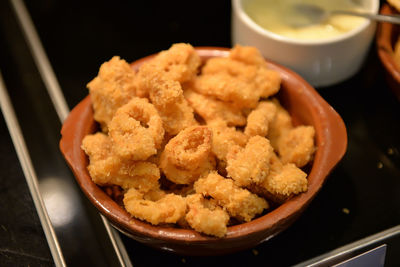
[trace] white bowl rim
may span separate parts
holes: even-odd
[[[242,4],[242,0],[232,0],[233,13],[234,11],[238,17],[259,34],[263,35],[265,37],[278,41],[285,42],[291,44],[309,46],[329,44],[339,42],[357,35],[368,27],[373,23],[376,23],[371,20],[365,19],[367,20],[357,27],[347,32],[334,37],[319,39],[298,39],[292,38],[277,34],[271,31],[265,29],[259,25],[251,18],[247,14],[244,10]],[[372,0],[372,7],[370,11],[376,15],[379,11],[379,0]]]

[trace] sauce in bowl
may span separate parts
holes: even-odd
[[[325,39],[337,36],[350,31],[355,28],[361,25],[367,19],[359,17],[346,15],[332,15],[326,20],[318,24],[313,24],[302,27],[295,27],[291,26],[288,20],[297,15],[292,7],[298,3],[317,5],[328,11],[335,10],[344,10],[363,11],[362,7],[353,1],[349,0],[302,0],[249,0],[243,2],[243,8],[250,18],[260,26],[265,29],[274,33],[291,38],[297,39],[310,40]]]

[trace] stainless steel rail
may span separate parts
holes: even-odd
[[[54,107],[61,122],[65,120],[69,113],[69,109],[55,74],[53,70],[28,12],[22,0],[10,0],[25,38],[40,74]],[[20,162],[26,162],[26,166],[24,170],[27,180],[32,186],[31,194],[36,199],[35,204],[41,219],[42,225],[45,230],[46,236],[55,262],[57,266],[64,266],[65,264],[62,253],[51,223],[51,218],[46,211],[46,201],[41,197],[38,183],[34,173],[34,169],[29,159],[29,155],[27,152],[22,135],[16,130],[15,137],[15,146],[22,147]],[[105,217],[99,214],[103,222],[104,226],[121,266],[132,266],[130,259],[117,231],[112,227]],[[18,123],[15,116],[12,116],[13,112],[8,97],[5,97],[6,101],[5,105],[7,114],[11,114],[11,123],[16,124]],[[7,90],[2,90],[4,95]],[[11,133],[13,129],[9,128]]]
[[[0,107],[4,117],[12,140],[25,177],[26,181],[41,223],[54,261],[56,266],[66,266],[64,258],[58,242],[58,240],[46,209],[39,189],[38,180],[25,143],[20,127],[5,86],[2,76],[0,71]]]

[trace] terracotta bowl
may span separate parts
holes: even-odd
[[[390,88],[396,96],[400,102],[400,66],[397,65],[394,60],[394,47],[397,40],[399,36],[400,30],[400,26],[388,23],[379,23],[377,30],[377,34],[376,39],[378,55],[386,71],[386,79]],[[400,15],[394,8],[387,4],[383,4],[379,13],[387,15]]]
[[[271,238],[291,225],[305,209],[321,188],[328,175],[343,156],[347,147],[347,135],[345,126],[341,118],[329,104],[304,80],[292,71],[273,63],[267,62],[269,66],[282,74],[282,88],[278,96],[283,104],[290,112],[296,124],[306,124],[315,126],[317,151],[308,176],[309,186],[308,191],[290,199],[269,213],[250,222],[229,227],[225,238],[217,238],[206,236],[192,230],[182,229],[160,226],[154,226],[133,218],[120,206],[109,197],[102,189],[92,182],[87,169],[88,159],[81,147],[81,142],[85,135],[92,133],[97,128],[93,116],[90,97],[86,97],[73,109],[64,123],[61,131],[62,137],[60,143],[61,151],[72,170],[82,190],[93,204],[111,223],[115,228],[130,237],[149,246],[186,255],[210,255],[230,253],[252,247]],[[213,57],[224,57],[228,55],[228,49],[211,47],[195,48],[203,60]],[[133,63],[132,67],[136,69],[145,61],[153,56],[149,56]]]

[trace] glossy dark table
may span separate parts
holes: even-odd
[[[38,182],[39,190],[46,203],[57,203],[47,208],[64,263],[70,266],[116,266],[132,264],[136,266],[197,266],[242,265],[287,266],[298,264],[353,242],[399,225],[400,221],[400,104],[388,88],[382,67],[373,44],[368,58],[359,73],[350,79],[332,87],[318,89],[321,94],[341,115],[347,127],[349,143],[347,154],[331,175],[319,195],[295,224],[286,231],[253,249],[232,255],[216,257],[185,257],[148,248],[118,233],[116,239],[126,250],[127,255],[118,255],[102,219],[80,191],[58,150],[59,131],[65,111],[48,91],[52,85],[34,43],[27,35],[14,6],[25,5],[53,73],[62,92],[66,107],[70,109],[88,94],[86,85],[96,74],[101,63],[116,55],[131,61],[168,48],[172,43],[186,42],[196,46],[219,46],[230,47],[230,1],[204,1],[191,5],[184,1],[118,1],[114,3],[103,1],[87,1],[77,4],[66,1],[16,1],[6,0],[0,2],[0,70],[5,90],[9,97]],[[52,256],[54,248],[38,214],[26,177],[26,165],[18,153],[13,125],[3,119],[11,117],[8,108],[0,119],[1,144],[0,149],[0,266],[50,266],[60,264]],[[395,252],[400,250],[400,241],[389,243],[387,250],[387,266],[400,265],[400,258]],[[47,196],[52,188],[59,193]],[[58,202],[56,196],[68,196]]]

